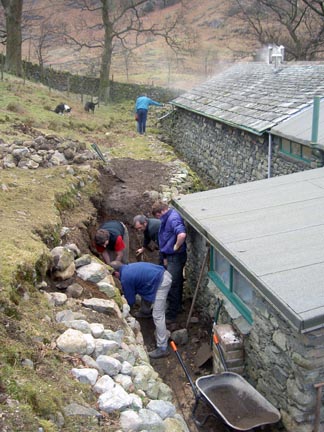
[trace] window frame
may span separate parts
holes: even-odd
[[[208,276],[217,287],[228,299],[238,311],[245,319],[250,325],[253,323],[253,319],[251,310],[244,303],[242,299],[236,295],[233,289],[233,277],[234,269],[237,271],[233,266],[230,261],[227,260],[222,253],[213,247],[211,247],[210,260],[210,271],[208,272]],[[230,267],[229,282],[230,287],[227,287],[220,276],[216,272],[214,268],[215,251],[223,256],[228,262]]]
[[[306,145],[292,141],[286,138],[281,137],[277,137],[279,138],[279,152],[296,160],[301,161],[308,163],[312,162],[309,158],[304,156],[304,148],[305,148],[309,149],[310,148]],[[293,148],[297,146],[299,146],[299,155],[295,152],[293,152]],[[285,140],[286,144],[286,148],[289,144],[289,151],[288,151],[282,147],[284,147],[283,140]]]

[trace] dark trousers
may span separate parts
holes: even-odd
[[[178,313],[180,312],[182,304],[183,286],[184,280],[183,275],[183,271],[187,258],[186,252],[182,252],[174,254],[170,255],[167,255],[167,271],[171,274],[172,278],[172,284],[167,298],[168,304],[166,315],[167,319],[171,320],[175,319]]]
[[[138,132],[141,134],[145,133],[146,129],[146,123],[148,110],[144,109],[139,109],[138,111],[137,109],[138,119],[137,123],[138,128]]]

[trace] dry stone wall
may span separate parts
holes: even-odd
[[[55,314],[55,321],[65,328],[55,341],[57,349],[78,359],[77,366],[71,369],[71,375],[78,381],[91,388],[97,401],[96,409],[91,407],[91,402],[86,400],[80,404],[70,401],[56,417],[55,425],[61,429],[65,424],[65,417],[76,417],[81,414],[89,419],[97,419],[99,424],[103,417],[110,414],[119,416],[119,432],[147,431],[180,432],[189,432],[188,427],[172,402],[173,396],[171,388],[164,383],[151,365],[144,343],[139,322],[130,313],[130,308],[116,286],[107,266],[89,255],[82,255],[76,244],[69,244],[51,249],[52,262],[51,269],[54,280],[68,283],[73,280],[72,276],[76,273],[80,280],[95,284],[99,292],[104,293],[107,298],[93,297],[80,300],[83,289],[77,282],[67,285],[64,291],[46,292],[47,284],[44,280],[37,287],[46,297]],[[116,331],[104,326],[101,316],[108,316],[119,324]],[[27,358],[29,367],[34,368],[32,360]],[[92,314],[85,312],[92,310]]]
[[[77,94],[86,95],[90,95],[97,98],[99,94],[99,78],[91,76],[77,75],[62,71],[58,71],[51,68],[45,68],[42,72],[38,65],[28,62],[24,62],[24,69],[26,78],[33,81],[39,82],[51,88],[61,91],[70,91]],[[178,89],[164,88],[148,84],[137,84],[123,83],[110,80],[110,101],[117,102],[127,100],[135,100],[140,94],[147,93],[152,98],[160,101],[164,103],[168,102],[183,93]]]
[[[18,168],[27,169],[48,168],[53,166],[73,164],[82,164],[92,160],[96,159],[96,155],[91,151],[87,149],[85,145],[77,141],[61,139],[54,135],[38,135],[35,139],[14,141],[12,144],[2,142],[0,146],[0,169]]]

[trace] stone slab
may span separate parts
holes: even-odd
[[[243,339],[234,331],[233,327],[229,324],[221,324],[219,325],[214,325],[213,328],[214,333],[218,336],[221,345],[224,351],[224,352],[238,350],[242,350],[243,348]]]

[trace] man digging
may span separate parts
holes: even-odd
[[[152,315],[156,330],[156,349],[148,353],[150,358],[155,359],[165,357],[169,355],[168,345],[168,341],[170,334],[166,327],[165,316],[167,297],[171,286],[172,280],[170,273],[161,266],[146,262],[139,262],[128,264],[123,264],[118,261],[112,261],[110,264],[114,271],[113,275],[119,279],[121,283],[123,293],[129,305],[132,306],[135,304],[137,293],[144,300],[153,304]]]

